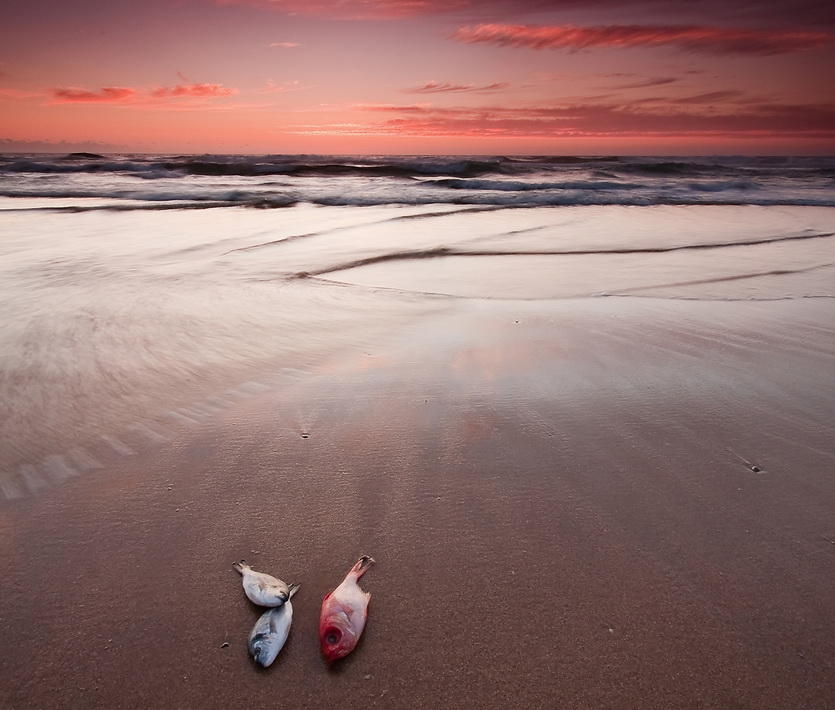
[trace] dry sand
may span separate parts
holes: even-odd
[[[409,327],[395,345],[347,354],[270,390],[243,399],[153,449],[123,438],[136,455],[90,451],[104,466],[27,497],[0,503],[0,678],[0,707],[9,708],[832,708],[835,702],[835,300],[721,303],[610,298],[559,302],[461,302],[452,313]],[[260,611],[246,601],[231,562],[240,559],[301,585],[289,641],[273,667],[262,671],[248,657],[245,640]],[[321,600],[364,552],[378,560],[362,584],[373,596],[365,636],[353,654],[329,670],[319,654],[316,628]]]

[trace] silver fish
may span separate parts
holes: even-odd
[[[244,560],[233,563],[232,567],[242,575],[242,583],[246,596],[255,604],[267,607],[280,607],[290,598],[299,585],[295,584],[288,584],[281,580],[267,574],[254,571]]]
[[[255,661],[264,667],[271,666],[287,640],[292,621],[292,605],[289,598],[281,607],[269,609],[261,615],[249,635],[248,644],[249,651]],[[299,586],[294,586],[289,593],[291,598]]]

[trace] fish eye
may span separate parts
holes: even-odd
[[[325,640],[328,644],[332,645],[337,643],[339,639],[339,635],[335,632],[332,631],[325,636]]]

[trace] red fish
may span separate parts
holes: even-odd
[[[362,591],[358,584],[358,580],[375,561],[371,558],[364,555],[353,567],[339,586],[325,597],[323,601],[319,627],[320,641],[323,654],[328,662],[344,657],[354,649],[364,628],[367,617],[367,609],[371,595]]]

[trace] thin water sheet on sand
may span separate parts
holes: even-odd
[[[85,453],[56,461],[72,449],[99,445],[139,426],[146,441],[170,436],[166,430],[202,419],[201,408],[216,409],[225,392],[251,380],[281,379],[341,350],[371,346],[390,337],[407,323],[448,310],[456,299],[566,299],[593,296],[725,300],[835,297],[835,209],[822,207],[700,206],[524,208],[392,205],[364,208],[298,206],[280,210],[241,209],[80,211],[46,210],[41,206],[0,209],[4,238],[0,246],[0,479],[13,478],[4,497],[45,484],[37,476],[64,478],[69,470],[89,466]]]
[[[289,383],[240,393],[212,417],[137,455],[102,455],[102,468],[0,506],[0,572],[3,576],[0,705],[11,707],[227,707],[240,702],[308,707],[460,707],[831,708],[835,651],[835,484],[831,424],[835,417],[835,302],[829,299],[720,303],[635,299],[594,299],[557,302],[464,302],[403,329],[389,342],[327,359]],[[242,557],[303,586],[294,599],[294,625],[286,647],[268,673],[256,668],[247,656],[246,637],[259,612],[247,603],[229,563]],[[363,552],[379,562],[362,581],[374,597],[361,646],[340,665],[329,670],[319,655],[316,629],[320,600]]]

